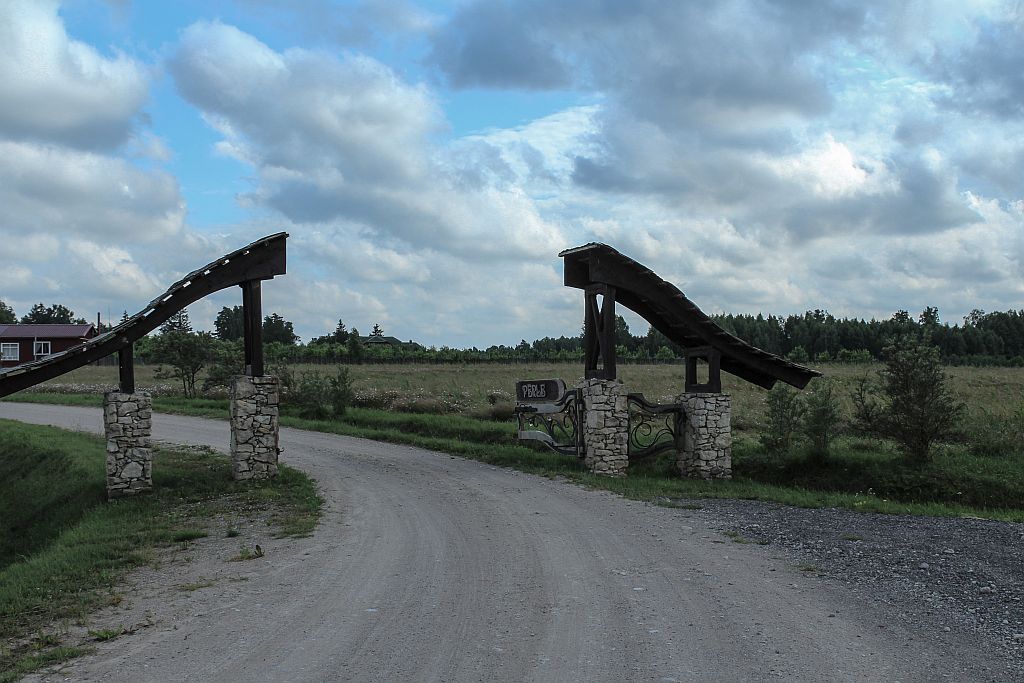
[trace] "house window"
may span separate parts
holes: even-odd
[[[20,345],[17,343],[2,343],[0,346],[0,360],[5,361],[20,361]]]
[[[51,351],[51,341],[34,341],[34,356],[38,358],[39,357],[50,355]]]

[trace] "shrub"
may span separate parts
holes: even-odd
[[[779,382],[769,392],[766,400],[767,406],[767,425],[760,437],[760,442],[766,449],[787,451],[792,445],[794,436],[798,431],[804,411],[804,404],[797,391]]]
[[[321,373],[317,371],[306,371],[299,374],[295,385],[290,394],[290,404],[296,407],[300,416],[309,419],[326,419],[329,415],[329,384],[327,378]]]
[[[326,376],[318,371],[301,372],[289,393],[289,403],[297,408],[300,416],[310,419],[325,419],[331,416],[336,417],[342,416],[351,404],[354,396],[348,369],[339,365],[333,377]]]
[[[215,388],[230,388],[234,380],[244,373],[244,346],[242,340],[232,341],[215,341],[211,344],[209,365],[202,386],[203,393]]]
[[[810,442],[810,452],[813,457],[823,458],[828,455],[831,442],[841,429],[842,425],[841,411],[833,389],[833,384],[827,380],[820,379],[815,381],[810,391],[804,400],[805,411],[802,423],[802,430]]]
[[[810,358],[808,353],[804,347],[798,345],[785,355],[787,359],[795,363],[800,363],[802,364],[810,362]]]
[[[853,416],[852,425],[854,432],[863,436],[880,436],[879,423],[880,404],[877,395],[878,390],[877,382],[870,374],[866,373],[856,383],[852,397],[853,407]]]
[[[328,379],[329,389],[329,399],[334,416],[342,416],[353,402],[354,392],[352,388],[352,382],[348,368],[343,366],[337,366],[335,376]]]
[[[930,461],[933,443],[954,436],[964,407],[953,395],[949,386],[949,379],[942,367],[938,350],[927,337],[901,336],[883,350],[886,366],[881,375],[884,400],[868,417],[873,420],[875,431],[896,441],[911,462],[922,464]]]

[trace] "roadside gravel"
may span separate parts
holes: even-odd
[[[723,532],[725,540],[771,546],[787,551],[802,572],[850,591],[865,603],[881,607],[896,622],[1005,657],[1019,680],[1024,680],[1024,524],[968,519],[885,515],[837,509],[805,509],[755,501],[731,500],[678,500],[675,505],[699,507],[692,513]]]

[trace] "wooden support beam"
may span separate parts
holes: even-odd
[[[119,388],[121,393],[130,394],[135,393],[135,380],[134,367],[133,344],[129,343],[128,345],[123,347],[118,350],[119,377]]]
[[[264,360],[262,340],[262,321],[261,282],[257,280],[250,280],[241,284],[243,299],[244,342],[245,352],[245,374],[251,377],[264,375]]]
[[[712,347],[686,348],[685,392],[690,393],[721,393],[722,389],[721,380],[721,353]],[[698,375],[698,363],[702,359],[708,363],[708,381],[704,383],[699,382]]]
[[[616,379],[615,328],[615,288],[604,285],[594,285],[585,289],[584,349],[585,353],[585,378]],[[598,305],[598,296],[604,300]]]

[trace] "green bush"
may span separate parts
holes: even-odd
[[[787,451],[792,447],[794,439],[799,430],[805,409],[803,401],[797,391],[779,381],[769,392],[766,401],[767,405],[766,422],[765,428],[760,435],[760,442],[765,449],[776,451]]]
[[[938,348],[932,345],[927,337],[918,338],[906,336],[898,339],[884,350],[886,367],[881,374],[886,398],[886,409],[882,415],[881,426],[886,434],[897,441],[910,460],[919,463],[931,460],[933,444],[954,435],[964,408],[963,404],[954,397],[949,386],[949,380],[941,364]]]
[[[819,379],[814,382],[811,390],[804,399],[804,414],[801,426],[803,434],[810,440],[810,452],[813,457],[823,458],[828,455],[831,442],[840,431],[842,427],[842,417],[838,401],[834,394],[833,384],[829,380]]]
[[[297,378],[292,380],[293,385],[288,394],[288,404],[296,408],[300,416],[309,419],[323,419],[343,416],[353,400],[354,394],[348,368],[339,365],[334,376],[327,376],[318,371],[308,371],[300,373]]]

